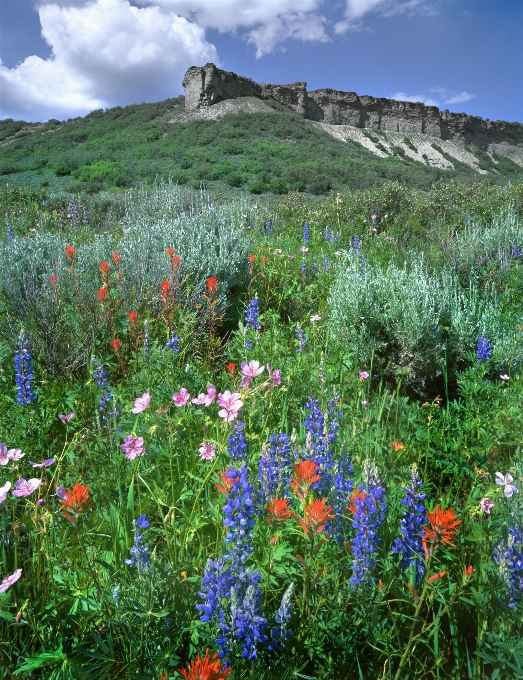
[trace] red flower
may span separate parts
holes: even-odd
[[[392,445],[393,450],[396,452],[405,448],[404,444],[401,442],[393,442]]]
[[[444,570],[437,573],[428,578],[428,584],[432,584],[433,583],[437,580],[441,578],[447,574],[446,570]]]
[[[116,251],[112,256],[112,260],[114,264],[119,265],[121,261],[121,257]]]
[[[136,311],[132,311],[128,313],[128,318],[131,324],[136,324],[138,319],[138,315]]]
[[[76,526],[76,518],[80,515],[84,508],[90,506],[89,495],[89,487],[76,483],[75,486],[64,491],[65,498],[61,500],[60,507],[66,519]],[[67,511],[70,510],[74,512],[74,517]]]
[[[266,506],[266,510],[271,516],[266,518],[269,524],[273,525],[274,522],[281,522],[285,521],[290,518],[291,514],[290,515],[289,501],[286,499],[271,499]]]
[[[354,516],[356,513],[357,509],[356,500],[364,500],[366,495],[366,491],[361,491],[358,489],[354,489],[349,498],[350,502],[349,509],[350,513]]]
[[[319,468],[313,461],[303,460],[294,465],[295,472],[295,476],[293,476],[290,485],[297,495],[303,501],[308,494],[311,486],[321,478],[320,475],[316,474]]]
[[[453,535],[458,525],[461,524],[461,520],[457,520],[454,509],[445,510],[438,505],[436,509],[431,512],[427,511],[427,515],[430,525],[423,527],[424,533],[422,540],[424,546],[427,559],[439,545],[454,545],[452,542]],[[427,541],[431,542],[431,546],[430,553],[427,549]]]
[[[261,259],[262,263],[264,264],[266,263],[268,258],[265,256],[264,255]]]
[[[226,364],[226,369],[229,374],[233,374],[235,372],[236,368],[236,364],[234,362],[230,362]]]
[[[58,282],[58,276],[54,274],[50,276],[50,281],[53,286]]]
[[[73,259],[76,257],[76,253],[75,248],[71,245],[67,245],[65,249],[65,253],[67,258]]]
[[[103,261],[100,266],[100,268],[102,272],[104,275],[108,275],[110,270],[109,265],[107,261]]]
[[[169,282],[168,281],[164,281],[160,286],[160,295],[164,301],[165,302],[166,302],[171,290],[171,286]]]
[[[174,268],[178,268],[180,266],[181,262],[181,257],[177,255],[174,255],[172,258],[172,264]]]
[[[172,247],[168,247],[166,251],[168,256],[171,258],[173,257],[174,253],[174,249]]]
[[[212,276],[207,279],[206,286],[208,293],[212,293],[218,290],[218,279]]]
[[[248,260],[251,265],[256,261],[256,256],[252,254],[248,256]]]
[[[299,522],[305,533],[309,536],[321,533],[325,527],[327,520],[334,517],[333,510],[329,505],[326,505],[327,501],[324,497],[324,499],[314,499],[310,505],[305,505],[305,521],[298,517]]]
[[[98,291],[98,297],[102,304],[106,302],[108,297],[108,292],[106,288],[100,288]]]
[[[209,651],[207,647],[205,657],[202,659],[201,655],[197,655],[196,660],[191,660],[190,665],[188,670],[184,669],[178,669],[186,680],[223,680],[229,676],[233,668],[222,668],[222,662],[217,653],[209,660]]]
[[[239,477],[232,478],[225,475],[231,470],[228,468],[223,472],[219,472],[217,473],[222,483],[221,485],[215,483],[215,487],[221,492],[228,496],[232,488],[233,484],[239,480]]]
[[[468,567],[464,569],[464,576],[465,578],[469,578],[472,576],[473,572],[473,567],[474,566],[470,565]]]
[[[121,346],[121,341],[118,339],[114,339],[110,341],[110,344],[112,348],[115,352],[118,352]]]

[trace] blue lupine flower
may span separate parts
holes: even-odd
[[[150,524],[145,514],[141,514],[137,519],[133,521],[134,543],[130,550],[131,558],[124,561],[130,566],[136,565],[139,573],[142,571],[148,571],[150,568],[150,561],[151,557],[150,552],[150,546],[146,546],[142,544],[142,536],[137,528],[146,529]]]
[[[17,400],[20,405],[27,405],[37,400],[33,390],[32,385],[34,378],[31,354],[27,340],[22,329],[19,337],[18,348],[15,352],[14,364],[16,377],[15,382],[17,389]]]
[[[380,539],[378,535],[379,530],[385,518],[386,503],[385,496],[385,490],[379,480],[377,468],[370,465],[369,461],[365,461],[363,469],[364,473],[363,483],[359,485],[360,496],[353,499],[353,503],[356,509],[353,518],[353,527],[356,533],[351,543],[351,548],[354,559],[352,567],[353,575],[349,580],[350,584],[355,587],[367,585],[374,580],[374,572],[376,564],[376,552]]]
[[[359,252],[360,244],[360,240],[359,236],[355,235],[353,239],[353,249],[354,253],[358,253]]]
[[[423,576],[424,570],[422,536],[422,525],[427,523],[425,508],[422,501],[426,498],[426,494],[417,491],[422,485],[422,481],[418,474],[416,466],[413,466],[411,481],[411,486],[404,486],[405,496],[400,502],[405,506],[401,520],[401,535],[395,539],[392,550],[400,555],[400,566],[405,569],[410,565],[417,565],[417,573]]]
[[[271,223],[270,219],[267,219],[264,226],[264,230],[266,234],[270,234],[271,232]]]
[[[253,343],[251,339],[246,339],[245,344],[246,350],[248,351],[252,351],[253,347]]]
[[[477,350],[476,352],[478,361],[483,361],[491,359],[491,347],[488,340],[483,333],[478,340]]]
[[[469,215],[468,213],[465,213],[464,218],[464,223],[467,227],[468,226],[470,222]]]
[[[288,486],[291,480],[292,464],[291,438],[283,432],[276,435],[271,435],[268,439],[272,446],[267,444],[263,446],[259,464],[258,476],[260,487],[261,502],[264,506],[271,498],[284,498],[288,496]]]
[[[301,353],[303,348],[307,341],[305,333],[301,325],[301,324],[298,323],[296,327],[295,334],[295,335],[299,342],[299,345],[297,349],[296,348],[296,353]]]
[[[166,347],[172,349],[173,353],[178,353],[180,350],[178,346],[181,340],[180,338],[174,335],[167,341]]]
[[[247,444],[243,430],[246,423],[237,421],[234,427],[234,431],[228,439],[228,446],[227,450],[230,454],[232,460],[245,462],[247,458]]]
[[[317,273],[318,267],[317,263],[315,262],[313,262],[311,266],[311,275],[313,276]]]
[[[512,256],[515,258],[521,256],[521,249],[519,248],[514,244],[512,244]]]
[[[327,241],[331,239],[331,232],[329,231],[331,227],[329,225],[324,232],[324,239]]]
[[[95,369],[93,373],[93,377],[96,381],[97,385],[101,390],[101,394],[99,402],[99,410],[103,415],[103,419],[105,422],[104,428],[107,428],[108,422],[110,417],[118,417],[119,413],[116,408],[112,409],[110,407],[112,400],[113,400],[106,372],[104,370],[102,364]]]
[[[250,329],[261,330],[261,324],[259,318],[259,301],[256,295],[252,300],[250,300],[245,311],[245,328]]]
[[[220,611],[222,599],[230,597],[231,584],[232,578],[231,571],[225,567],[224,559],[218,558],[213,560],[209,558],[202,580],[202,585],[199,593],[200,597],[204,600],[204,604],[197,604],[196,608],[203,613],[199,620],[206,622],[211,620]]]
[[[303,231],[303,239],[304,243],[310,242],[309,241],[310,237],[309,226],[308,222],[304,222]]]
[[[288,628],[287,625],[292,615],[292,599],[294,592],[295,585],[292,581],[283,595],[280,606],[276,615],[275,620],[279,625],[271,630],[271,642],[268,646],[268,650],[275,651],[284,647],[287,640],[293,635],[293,631]]]
[[[325,271],[329,271],[331,266],[330,263],[330,261],[328,257],[325,257],[323,264],[324,269]]]
[[[307,274],[307,269],[306,262],[304,261],[302,261],[301,266],[302,274],[302,278],[306,278]]]
[[[329,497],[333,485],[334,465],[334,452],[333,447],[336,441],[339,422],[336,417],[328,418],[334,414],[333,408],[335,403],[332,399],[329,405],[329,412],[325,414],[321,411],[318,401],[310,397],[305,407],[309,413],[303,422],[307,433],[305,456],[317,464],[322,479],[314,485],[321,496]]]
[[[261,614],[261,591],[253,585],[249,585],[244,596],[241,609],[238,610],[236,621],[236,629],[238,642],[243,646],[241,657],[249,660],[253,660],[257,658],[257,652],[256,647],[257,643],[262,643],[266,641],[268,637],[263,633],[267,625],[266,619]]]
[[[522,601],[523,595],[523,527],[519,525],[508,530],[508,536],[507,541],[497,546],[494,550],[494,560],[498,565],[500,575],[508,592],[508,597],[507,606],[512,609]]]
[[[232,467],[224,474],[231,479],[235,479],[225,505],[222,508],[226,516],[223,523],[228,530],[224,540],[230,547],[226,557],[231,564],[231,569],[234,574],[239,574],[243,564],[253,551],[252,540],[252,531],[255,524],[256,510],[252,498],[254,489],[248,480],[248,468],[244,462],[239,470]]]
[[[367,261],[365,257],[362,254],[361,259],[360,272],[362,276],[365,276],[366,270]]]
[[[13,231],[11,223],[7,223],[7,237],[8,243],[10,243],[14,240],[15,236]]]
[[[335,518],[331,524],[327,525],[327,531],[330,531],[338,544],[341,545],[345,542],[348,528],[345,516],[345,511],[348,499],[353,489],[353,481],[352,479],[353,469],[348,452],[344,447],[337,462],[335,464],[333,474],[333,489],[331,495],[331,505],[335,512]]]

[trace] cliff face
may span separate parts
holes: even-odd
[[[483,150],[511,157],[518,162],[523,162],[523,124],[500,121],[491,121],[461,113],[453,113],[419,103],[406,102],[368,96],[360,96],[355,93],[324,89],[307,92],[305,81],[284,85],[258,84],[251,80],[219,69],[213,64],[207,64],[203,67],[190,67],[183,78],[186,100],[186,109],[191,110],[210,106],[222,100],[250,96],[266,99],[271,98],[286,106],[304,118],[332,125],[348,125],[360,128],[379,129],[392,132],[419,133],[474,146]]]

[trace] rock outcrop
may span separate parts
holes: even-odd
[[[292,110],[303,118],[331,125],[348,125],[359,128],[366,128],[405,133],[419,133],[474,146],[479,149],[510,157],[518,163],[523,163],[523,124],[487,120],[462,113],[453,113],[420,103],[400,101],[328,89],[321,89],[308,92],[304,81],[285,85],[259,84],[247,78],[219,69],[211,62],[202,67],[190,67],[184,76],[185,102],[186,110],[194,110],[211,106],[224,100],[242,97],[255,97],[275,100]]]

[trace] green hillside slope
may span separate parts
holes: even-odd
[[[405,182],[414,188],[429,188],[438,178],[472,180],[480,177],[470,166],[454,161],[454,170],[442,170],[411,159],[400,153],[380,158],[355,141],[336,139],[325,131],[276,103],[267,103],[271,112],[231,113],[217,119],[192,119],[184,114],[184,97],[179,97],[154,104],[145,104],[94,111],[86,116],[62,122],[55,120],[42,124],[8,120],[0,121],[0,182],[69,191],[95,191],[150,183],[157,177],[172,176],[174,180],[194,188],[203,183],[211,189],[232,188],[258,193],[285,194],[291,189],[320,195],[332,190],[364,188],[391,180]],[[523,169],[509,159],[482,154],[481,166],[493,183],[502,184],[523,178]]]

